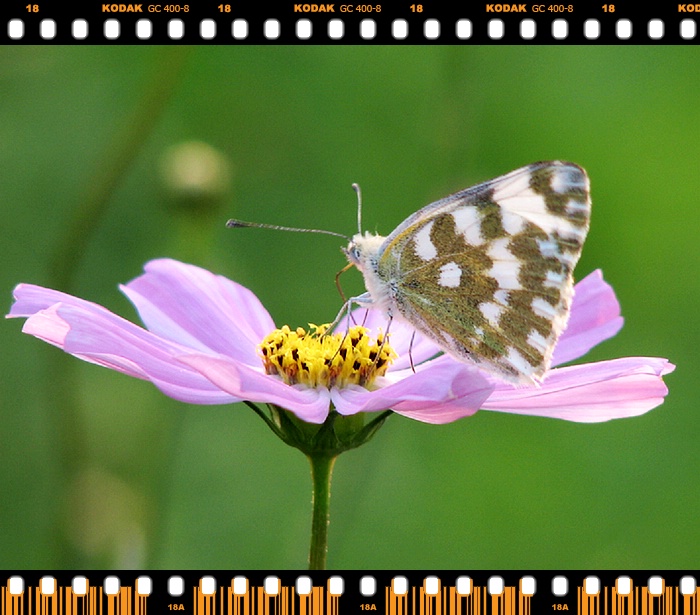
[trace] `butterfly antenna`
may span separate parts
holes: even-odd
[[[252,222],[248,222],[236,219],[229,219],[226,223],[226,228],[259,228],[284,231],[295,232],[316,233],[330,235],[343,238],[348,241],[352,240],[345,235],[335,232],[322,229],[314,229],[290,227],[268,224]]]
[[[358,222],[358,233],[362,234],[362,225],[361,221],[362,207],[361,190],[359,184],[353,182],[352,187],[357,194],[358,206],[357,220]]]

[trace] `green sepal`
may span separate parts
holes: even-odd
[[[389,409],[366,423],[368,413],[359,413],[345,417],[332,409],[324,423],[320,424],[309,423],[300,419],[293,413],[269,403],[270,417],[258,412],[275,434],[287,444],[298,449],[310,457],[318,456],[335,457],[343,452],[356,448],[369,441],[392,413]]]

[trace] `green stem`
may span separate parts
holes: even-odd
[[[389,410],[382,413],[365,425],[365,415],[341,416],[332,407],[325,421],[320,425],[305,422],[297,417],[292,412],[268,403],[269,416],[252,402],[245,402],[283,442],[302,451],[310,461],[312,480],[312,520],[309,559],[309,570],[326,570],[328,544],[328,531],[330,516],[330,490],[333,468],[336,459],[342,452],[356,448],[369,441],[393,412]]]
[[[320,453],[307,456],[310,460],[313,486],[312,507],[312,522],[309,558],[309,570],[325,570],[328,546],[328,528],[330,520],[330,489],[333,466],[337,456]]]

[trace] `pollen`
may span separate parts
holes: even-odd
[[[293,330],[287,325],[275,330],[265,337],[258,348],[267,374],[280,375],[288,385],[301,384],[311,387],[342,388],[352,384],[359,385],[369,389],[377,377],[383,376],[397,355],[388,343],[388,339],[381,331],[375,339],[365,327],[355,326],[342,333],[327,333],[328,325],[317,326],[310,323],[308,332],[300,327]]]

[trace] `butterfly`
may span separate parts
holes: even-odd
[[[403,319],[455,359],[475,363],[497,377],[521,385],[537,385],[548,370],[558,338],[567,325],[574,291],[572,275],[589,228],[590,210],[589,181],[585,170],[570,162],[550,161],[533,163],[502,176],[455,193],[416,211],[386,237],[367,232],[354,235],[344,251],[350,264],[356,266],[363,275],[367,292],[349,300],[349,304],[382,309],[390,319]]]

